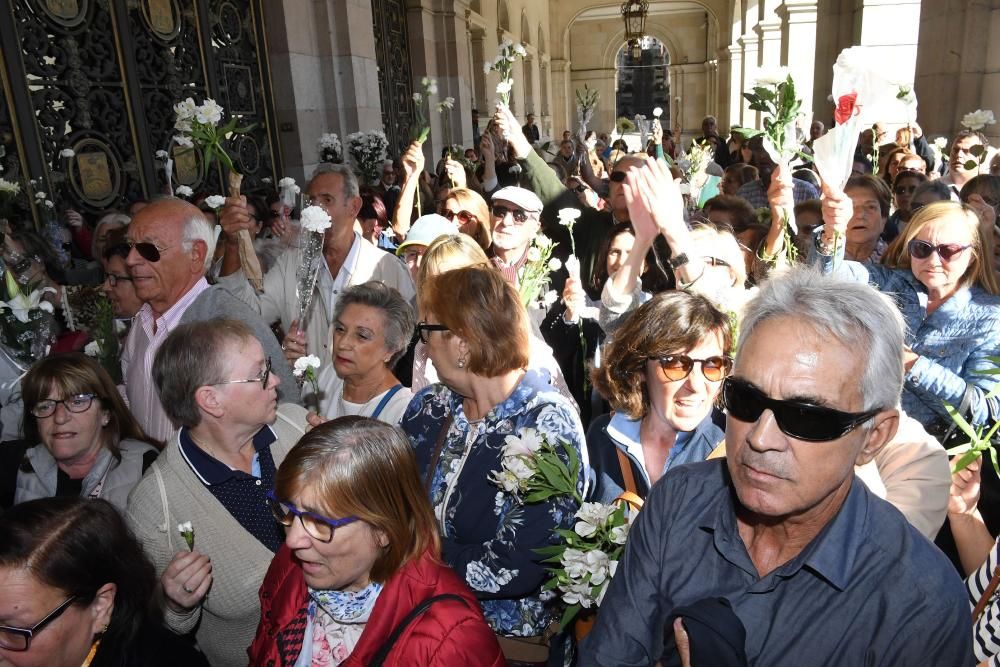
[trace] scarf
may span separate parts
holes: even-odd
[[[353,651],[361,636],[383,585],[373,582],[361,590],[354,592],[309,589],[308,616],[312,627],[311,660],[309,664],[313,667],[325,667],[338,665],[345,661]]]

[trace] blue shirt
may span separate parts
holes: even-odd
[[[208,454],[192,440],[186,427],[180,430],[178,439],[180,453],[196,475],[212,494],[239,523],[246,530],[271,551],[276,552],[284,540],[284,531],[274,518],[267,504],[266,493],[273,488],[276,469],[270,448],[276,437],[270,427],[264,426],[254,437],[252,443],[255,450],[251,474],[235,470]]]
[[[666,474],[651,491],[631,531],[622,561],[605,597],[595,627],[580,648],[580,666],[607,665],[626,666],[651,665],[660,658],[664,644],[664,628],[673,609],[710,597],[726,597],[746,629],[746,653],[752,666],[954,666],[974,664],[968,601],[961,581],[950,562],[890,505],[874,495],[856,478],[841,509],[797,556],[761,578],[738,531],[734,493],[724,458],[677,467]]]

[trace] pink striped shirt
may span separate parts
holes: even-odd
[[[143,305],[134,318],[121,358],[126,397],[131,411],[148,435],[165,442],[177,428],[163,410],[152,377],[152,367],[155,354],[169,333],[178,326],[184,313],[200,294],[210,287],[203,277],[177,302],[156,319],[149,303]]]

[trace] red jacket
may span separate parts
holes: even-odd
[[[505,663],[494,634],[485,621],[477,601],[465,584],[452,570],[426,553],[418,559],[407,563],[386,582],[357,645],[342,667],[363,667],[368,664],[403,618],[425,599],[442,594],[456,594],[468,601],[468,607],[455,600],[437,601],[411,623],[398,639],[385,662],[386,667],[453,667],[503,667]],[[271,667],[293,665],[298,655],[283,655],[278,644],[289,643],[287,638],[296,634],[301,638],[309,595],[301,570],[288,547],[283,544],[271,564],[260,590],[261,620],[249,651],[251,667]]]

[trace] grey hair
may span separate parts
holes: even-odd
[[[206,253],[204,261],[203,272],[207,273],[213,261],[216,243],[216,232],[213,224],[200,211],[193,214],[185,221],[181,243],[185,252],[190,252],[195,241],[203,241],[206,246]]]
[[[892,300],[869,285],[836,275],[823,275],[808,267],[798,267],[764,283],[756,297],[749,303],[741,325],[737,364],[745,344],[759,324],[772,319],[787,317],[800,320],[825,340],[836,342],[853,351],[866,362],[860,384],[864,411],[898,407],[903,384],[902,352],[904,341],[905,321]]]
[[[376,308],[383,312],[385,320],[384,334],[385,346],[393,353],[387,365],[392,368],[406,351],[415,328],[416,320],[414,310],[396,289],[375,280],[349,287],[340,294],[333,314],[333,321],[337,322],[348,305],[355,304]]]
[[[343,182],[343,189],[342,193],[345,199],[348,199],[359,196],[359,184],[356,176],[353,171],[348,165],[331,163],[320,163],[313,174],[312,179],[323,174],[338,174],[342,176]]]
[[[242,321],[219,318],[194,322],[179,326],[169,334],[155,355],[151,374],[165,412],[176,423],[189,429],[201,424],[201,413],[195,397],[198,388],[223,381],[226,370],[223,361],[227,347],[240,346],[257,339],[253,331]]]
[[[919,196],[930,193],[936,196],[939,201],[949,201],[951,198],[951,191],[947,185],[937,180],[929,180],[919,184],[911,195],[911,202]]]

